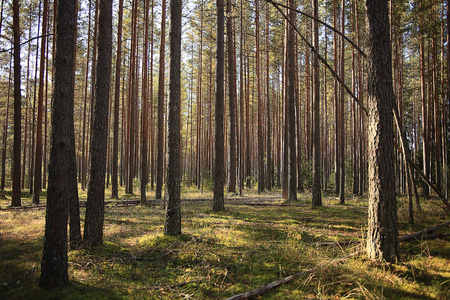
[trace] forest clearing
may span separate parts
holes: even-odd
[[[212,212],[212,192],[201,194],[192,189],[183,189],[183,199],[199,199],[182,201],[183,235],[176,237],[164,236],[164,211],[161,202],[148,206],[137,205],[118,207],[112,199],[105,209],[105,241],[103,246],[69,251],[69,286],[50,291],[38,288],[45,210],[1,210],[0,215],[1,248],[0,293],[4,299],[224,299],[249,291],[299,272],[316,268],[271,291],[261,295],[263,299],[450,299],[450,259],[449,226],[439,229],[431,239],[421,236],[401,243],[401,263],[385,264],[368,259],[364,251],[367,229],[367,196],[353,197],[344,205],[339,205],[335,194],[324,195],[324,207],[312,208],[310,193],[300,194],[296,203],[284,202],[279,191],[259,195],[251,190],[245,198],[226,194],[226,212]],[[399,200],[399,231],[402,236],[442,223],[447,219],[446,214],[433,203],[436,199],[423,202],[422,211],[416,213],[417,225],[408,225],[407,200],[402,196]],[[349,245],[318,246],[319,242],[339,242],[355,241]],[[359,251],[360,255],[341,261],[332,261]],[[7,200],[0,200],[2,209],[8,205]],[[123,199],[133,199],[133,195],[124,195]],[[32,203],[29,197],[26,203]]]

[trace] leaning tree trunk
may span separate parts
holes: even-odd
[[[392,79],[391,50],[387,0],[366,0],[368,43],[368,93],[369,115],[369,151],[372,155],[369,160],[369,211],[367,249],[368,256],[372,259],[382,259],[393,263],[399,259],[398,221],[395,190],[393,112],[394,99]]]

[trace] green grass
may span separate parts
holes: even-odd
[[[210,202],[182,203],[183,236],[166,238],[163,234],[164,212],[162,206],[107,207],[105,211],[104,245],[96,248],[69,251],[69,286],[52,291],[44,291],[38,287],[45,215],[45,210],[0,211],[0,294],[3,299],[224,299],[312,267],[321,266],[316,272],[306,274],[262,297],[265,299],[337,298],[358,299],[450,299],[450,242],[441,239],[424,241],[418,240],[401,243],[402,261],[394,266],[368,260],[364,254],[341,262],[329,262],[334,259],[363,249],[367,221],[367,198],[348,197],[346,205],[338,205],[334,195],[324,197],[324,207],[310,208],[310,194],[301,194],[299,202],[289,206],[245,206],[236,194],[226,194],[234,200],[226,201],[226,212],[214,213]],[[436,206],[423,201],[423,212],[416,212],[417,225],[410,227],[407,222],[406,199],[399,198],[400,231],[402,235],[441,223],[448,219]],[[283,204],[279,191],[261,195],[246,191],[245,196],[254,201]],[[334,246],[322,247],[311,244],[317,241],[361,240],[361,242],[345,247]],[[210,192],[199,193],[195,188],[183,189],[183,199],[213,198]],[[9,205],[9,200],[0,200],[2,209]],[[131,194],[123,198],[134,198]]]

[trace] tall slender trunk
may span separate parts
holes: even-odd
[[[118,199],[118,163],[119,159],[118,154],[119,142],[119,114],[120,88],[121,69],[122,59],[122,35],[123,13],[123,0],[120,0],[119,3],[118,18],[117,47],[116,59],[115,82],[114,102],[113,137],[112,167],[111,190],[111,198]]]
[[[21,174],[20,158],[21,150],[21,89],[20,91],[21,84],[20,45],[20,31],[19,8],[19,0],[13,0],[13,26],[14,62],[14,131],[13,154],[13,163],[12,167],[13,178],[11,206],[21,206],[21,184],[20,186]]]
[[[216,90],[215,113],[215,134],[214,157],[215,157],[214,164],[214,188],[213,211],[224,211],[224,177],[225,173],[224,166],[224,4],[223,0],[216,0],[217,19],[216,40],[217,45],[216,60]]]
[[[148,123],[148,44],[149,34],[148,30],[149,24],[149,0],[145,0],[144,5],[144,22],[145,26],[144,31],[144,40],[143,57],[142,70],[143,74],[142,81],[142,97],[141,126],[141,192],[141,202],[146,202],[146,186],[148,182],[148,161],[147,157]]]
[[[340,164],[340,177],[339,200],[340,205],[345,203],[345,169],[346,171],[345,162],[345,151],[346,147],[345,128],[345,94],[344,87],[341,83],[340,90],[340,103],[339,107],[340,111],[339,113],[340,117],[339,128],[340,133],[339,136],[340,144],[340,148],[339,152],[340,158],[339,162]],[[340,76],[343,81],[345,80],[345,45],[344,40],[345,39],[341,38],[341,51]],[[342,0],[341,15],[341,32],[345,34],[345,0]]]
[[[236,66],[234,45],[233,20],[231,8],[231,0],[227,0],[227,34],[228,56],[228,77],[229,99],[229,108],[230,120],[229,124],[230,128],[229,147],[229,169],[228,192],[236,193],[236,123],[236,76],[235,74]]]
[[[316,53],[313,57],[313,90],[314,94],[313,101],[313,150],[313,191],[312,206],[322,206],[321,191],[321,153],[320,144],[321,140],[320,127],[320,89],[320,85],[319,62]],[[317,21],[313,21],[313,32],[314,48],[319,52],[319,33]],[[313,0],[314,17],[318,20],[318,0]]]
[[[10,99],[11,83],[12,79],[11,76],[13,71],[12,66],[12,59],[13,57],[10,58],[9,69],[9,78],[8,82],[7,99],[6,113],[4,126],[3,127],[3,144],[2,155],[1,170],[2,174],[1,181],[1,190],[3,191],[5,187],[6,173],[6,166],[7,144],[8,127],[9,111]],[[26,152],[26,144],[24,147],[24,155]],[[26,136],[26,129],[25,131],[25,138]],[[22,164],[25,165],[25,162]],[[23,183],[23,178],[22,181]]]
[[[100,0],[99,15],[98,62],[96,76],[95,102],[90,147],[90,170],[87,196],[84,235],[85,239],[84,242],[86,246],[95,246],[103,244],[104,203],[105,191],[105,179],[107,136],[110,86],[112,43],[112,0]]]
[[[180,198],[181,162],[180,138],[181,98],[181,43],[182,9],[182,0],[170,0],[170,28],[169,32],[170,54],[169,98],[168,125],[169,129],[168,136],[168,157],[167,180],[167,201],[165,225],[164,231],[165,235],[181,235],[181,205]]]
[[[296,59],[295,54],[295,32],[291,25],[289,24],[287,34],[287,53],[286,57],[287,65],[287,96],[288,117],[289,135],[288,133],[289,161],[288,163],[289,167],[288,200],[295,201],[297,200],[297,181],[296,158],[296,141],[295,126],[296,122],[295,109],[295,63]],[[289,12],[288,17],[291,23],[295,25],[295,12],[291,10],[295,8],[295,0],[289,0],[288,4],[291,9]]]
[[[162,0],[161,30],[160,54],[159,69],[158,96],[158,102],[157,125],[157,166],[156,189],[156,199],[161,199],[162,197],[163,176],[164,172],[164,146],[165,148],[164,139],[164,91],[165,49],[165,29],[166,7],[166,0]]]
[[[196,180],[198,189],[201,189],[203,177],[202,150],[203,152],[202,136],[203,138],[202,131],[202,95],[202,81],[203,59],[203,4],[200,8],[200,36],[199,55],[199,59],[197,89],[197,126],[196,131],[197,135],[196,142],[196,150],[197,158],[196,162],[197,166]]]
[[[256,62],[256,71],[255,69],[256,77],[257,99],[258,112],[257,121],[257,141],[258,173],[258,193],[262,193],[265,189],[264,172],[264,136],[263,129],[264,107],[262,98],[261,94],[260,61],[260,50],[259,41],[260,37],[259,30],[260,32],[259,23],[259,0],[255,0],[255,42],[256,46],[255,50]]]
[[[39,73],[39,82],[38,105],[37,115],[36,130],[36,138],[35,161],[34,183],[33,194],[33,198],[32,202],[35,204],[39,204],[39,198],[41,190],[42,180],[42,130],[43,112],[44,90],[45,63],[46,51],[46,37],[47,29],[48,7],[48,0],[44,0],[43,17],[42,33],[41,44],[41,48]]]
[[[270,55],[269,48],[269,38],[270,34],[269,29],[269,17],[270,19],[269,10],[269,6],[270,5],[266,4],[266,36],[265,40],[266,62],[266,106],[267,126],[266,149],[266,166],[266,187],[268,191],[271,191],[273,178],[272,173],[273,166],[272,165],[272,142],[271,137],[272,131],[271,124],[272,126],[271,106],[270,85],[270,68],[269,59]]]

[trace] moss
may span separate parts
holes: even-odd
[[[162,206],[105,207],[104,246],[69,251],[69,286],[49,292],[42,290],[36,285],[39,280],[45,210],[0,211],[1,246],[0,251],[0,294],[8,299],[174,299],[189,297],[196,299],[221,299],[256,288],[270,282],[313,267],[319,267],[315,272],[307,274],[265,295],[263,299],[331,298],[450,299],[450,250],[448,240],[417,240],[401,243],[403,261],[394,265],[387,265],[367,260],[364,255],[341,262],[333,262],[332,258],[341,257],[359,250],[362,245],[320,247],[310,243],[325,241],[364,240],[367,220],[365,197],[349,199],[344,207],[331,196],[324,199],[325,207],[310,208],[310,194],[299,194],[300,202],[289,206],[265,206],[243,205],[244,199],[235,196],[226,203],[227,212],[212,213],[210,201],[203,201],[183,203],[183,235],[177,237],[163,236],[164,211]],[[416,212],[417,226],[408,225],[406,205],[400,205],[399,217],[401,235],[442,223],[442,213],[431,203],[423,202],[423,212]],[[277,191],[261,196],[254,193],[249,196],[253,201],[280,204],[284,203]],[[209,198],[209,193],[201,194],[192,187],[185,192],[188,199]],[[0,200],[2,208],[8,200]]]

